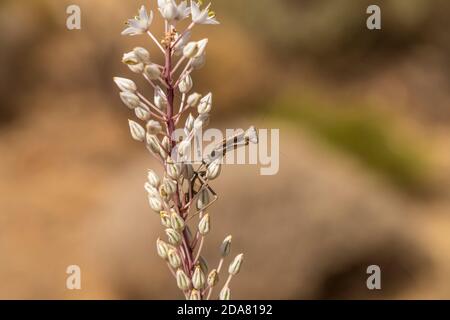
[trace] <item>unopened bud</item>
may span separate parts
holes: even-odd
[[[144,74],[151,80],[158,80],[161,75],[161,71],[159,67],[155,64],[150,64],[146,66],[145,65]]]
[[[150,196],[149,199],[149,204],[152,210],[158,213],[163,210],[163,206],[161,200],[159,198],[152,196]]]
[[[144,64],[140,63],[138,64],[133,65],[129,64],[128,66],[130,70],[134,73],[140,74],[144,72]]]
[[[197,45],[198,49],[197,53],[195,57],[199,57],[204,55],[206,52],[206,47],[208,43],[208,39],[206,38],[197,42]]]
[[[202,97],[199,93],[192,93],[192,94],[188,96],[187,103],[188,106],[191,107],[196,108],[199,103]]]
[[[230,235],[225,238],[220,247],[220,252],[222,257],[227,257],[231,251],[232,237],[231,235]]]
[[[200,267],[201,266],[196,266],[192,277],[192,283],[194,288],[198,290],[202,290],[204,288],[206,280],[203,272]]]
[[[172,227],[170,215],[165,211],[161,211],[160,213],[161,223],[163,226],[167,228],[171,228]]]
[[[137,88],[136,84],[131,80],[124,78],[119,77],[115,77],[114,80],[114,81],[118,87],[122,92],[136,92]]]
[[[207,175],[208,179],[213,180],[217,178],[220,175],[221,171],[221,166],[222,168],[221,161],[222,159],[220,158],[213,161],[213,162],[208,165],[207,171]]]
[[[154,102],[157,108],[163,111],[166,110],[168,103],[166,95],[160,87],[156,87],[154,97]]]
[[[160,257],[164,259],[166,259],[168,256],[168,252],[169,248],[168,244],[163,241],[159,238],[157,240],[157,252]]]
[[[207,283],[209,287],[213,287],[217,284],[219,280],[219,276],[217,270],[215,269],[213,269],[209,274],[207,278]]]
[[[179,178],[180,174],[180,169],[178,165],[174,163],[172,159],[170,158],[167,159],[166,171],[168,176],[173,179],[176,180]]]
[[[170,266],[175,269],[179,268],[181,265],[181,259],[179,255],[176,250],[177,249],[169,249],[167,253],[167,258]]]
[[[171,228],[167,228],[165,231],[169,241],[169,243],[176,246],[180,244],[182,239],[180,233],[177,231]]]
[[[198,113],[201,114],[209,113],[211,111],[212,107],[212,93],[210,93],[208,94],[200,100],[200,102],[198,106]]]
[[[244,255],[242,254],[238,254],[240,255],[236,256],[232,263],[230,265],[228,270],[229,274],[234,275],[238,274],[241,268],[242,263],[244,258]]]
[[[199,256],[198,262],[197,263],[200,267],[205,275],[206,274],[208,273],[208,266],[207,262],[203,256]]]
[[[175,19],[178,15],[178,10],[174,3],[169,1],[164,4],[164,6],[160,7],[160,11],[163,18],[169,21],[171,21]]]
[[[163,182],[160,186],[159,189],[159,193],[161,197],[167,201],[168,200],[169,200],[172,195],[177,191],[177,186],[176,182],[170,179],[165,178]]]
[[[151,115],[149,110],[148,107],[141,103],[139,106],[134,109],[136,117],[141,120],[143,121],[147,121],[149,120]]]
[[[230,287],[225,287],[221,290],[220,294],[219,299],[224,301],[225,300],[230,300],[231,296],[231,292],[229,288]]]
[[[140,63],[139,59],[134,52],[128,52],[123,55],[122,62],[127,65],[136,65]]]
[[[162,131],[162,127],[160,123],[154,120],[149,120],[151,121],[148,121],[146,126],[148,134],[155,135],[161,132]]]
[[[160,147],[158,138],[156,136],[149,134],[147,134],[146,137],[147,143],[150,149],[153,153],[158,154],[160,153]]]
[[[200,69],[201,68],[205,65],[206,61],[206,54],[204,54],[200,56],[194,58],[191,63],[191,67],[196,70]]]
[[[139,62],[145,64],[149,64],[151,63],[149,51],[144,48],[140,47],[137,47],[133,49],[133,52],[135,56],[136,56]]]
[[[248,142],[253,143],[253,144],[257,144],[259,139],[258,136],[258,134],[255,128],[255,127],[252,126],[246,131],[244,137],[247,143]]]
[[[206,213],[202,218],[199,223],[198,227],[199,233],[203,236],[207,235],[209,233],[210,229],[210,217],[208,213]]]
[[[160,184],[160,179],[156,173],[152,170],[148,170],[148,174],[147,179],[148,177],[148,183],[149,181],[150,185],[156,188],[158,188]]]
[[[189,42],[183,49],[183,54],[186,58],[190,59],[195,57],[197,54],[199,49],[198,46],[197,42]]]
[[[171,143],[170,139],[166,136],[165,136],[162,141],[161,143],[163,148],[166,150],[170,150],[171,148]]]
[[[185,227],[185,222],[183,218],[176,212],[175,211],[171,213],[171,224],[172,228],[178,231],[182,231]]]
[[[184,291],[188,290],[190,288],[191,282],[189,278],[182,269],[178,269],[176,273],[176,277],[177,283],[178,288]]]
[[[126,92],[122,92],[120,93],[120,97],[123,103],[130,109],[134,109],[140,106],[141,102],[138,96],[131,92],[127,91]]]
[[[200,210],[204,209],[210,202],[210,198],[208,190],[206,188],[201,190],[197,202],[197,209]]]
[[[129,125],[131,134],[133,139],[137,141],[142,142],[145,140],[145,131],[143,127],[136,122],[131,120],[129,120]]]
[[[195,130],[199,130],[202,128],[206,127],[209,123],[210,117],[209,119],[209,114],[201,114],[195,119],[194,124],[194,128]]]
[[[193,83],[192,79],[190,75],[186,75],[180,82],[178,87],[180,92],[185,94],[189,92],[192,88],[193,87]]]
[[[201,294],[199,290],[193,289],[190,294],[189,299],[190,300],[201,300]]]

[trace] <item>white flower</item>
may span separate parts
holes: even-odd
[[[174,0],[158,0],[158,4],[159,10],[164,19],[168,20],[171,24],[175,21],[180,21],[184,19],[189,16],[190,10],[187,6],[187,1],[182,1],[178,6]]]
[[[148,16],[145,6],[142,6],[139,11],[139,16],[128,20],[127,25],[128,26],[122,33],[122,35],[131,35],[129,36],[139,35],[144,33],[147,32],[152,22],[153,18],[153,14],[152,10]]]
[[[114,77],[113,79],[116,84],[122,92],[135,92],[137,91],[137,87],[135,83],[131,80],[124,78],[118,77]]]
[[[219,24],[219,23],[215,18],[215,14],[209,10],[211,5],[212,4],[208,4],[208,5],[204,10],[200,10],[199,6],[196,2],[191,0],[191,9],[192,21],[197,24]]]

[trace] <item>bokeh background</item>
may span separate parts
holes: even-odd
[[[194,37],[210,37],[207,66],[195,74],[197,92],[213,91],[216,96],[211,126],[232,128],[256,125],[262,128],[281,128],[279,175],[261,177],[257,166],[228,166],[214,185],[221,198],[211,210],[214,231],[207,243],[206,257],[211,268],[217,263],[217,246],[228,233],[234,234],[233,253],[246,252],[245,268],[232,284],[233,298],[293,299],[362,298],[450,298],[450,60],[449,0],[385,0],[381,1],[327,0],[214,0],[213,4],[222,25],[197,27]],[[128,111],[122,106],[111,77],[118,75],[133,77],[120,62],[122,54],[137,45],[147,46],[158,60],[157,52],[147,37],[121,37],[124,22],[146,1],[96,0],[0,0],[0,299],[144,299],[181,298],[165,266],[155,254],[154,243],[162,230],[157,217],[148,209],[143,185],[147,169],[157,167],[145,151],[130,139],[127,122]],[[370,31],[365,27],[367,5],[377,3],[382,9],[382,31]],[[68,291],[65,286],[67,265],[78,264],[82,271],[82,291]],[[82,6],[82,30],[66,30],[66,7],[72,3]],[[382,269],[382,291],[371,291],[366,289],[366,268],[373,263]]]

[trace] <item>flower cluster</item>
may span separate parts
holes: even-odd
[[[154,15],[143,6],[135,18],[128,20],[126,29],[121,34],[131,36],[147,34],[163,55],[163,64],[157,64],[146,48],[138,47],[124,54],[122,61],[134,73],[142,75],[152,88],[154,94],[152,99],[147,99],[132,80],[116,77],[114,81],[120,90],[120,98],[127,107],[134,112],[136,120],[129,120],[130,133],[133,139],[144,144],[147,149],[162,165],[164,172],[161,177],[154,170],[149,170],[145,186],[150,207],[158,215],[162,225],[165,229],[165,241],[159,238],[156,243],[157,253],[167,264],[176,281],[178,287],[187,299],[198,300],[210,299],[214,288],[219,282],[219,276],[226,257],[230,254],[232,236],[227,236],[220,247],[221,259],[216,268],[209,270],[206,261],[201,255],[205,238],[211,230],[211,215],[207,211],[217,199],[217,195],[208,183],[220,176],[223,155],[229,150],[238,146],[258,142],[256,131],[253,127],[226,140],[199,163],[188,162],[185,157],[192,146],[192,140],[198,132],[208,125],[213,102],[212,92],[205,95],[192,91],[193,87],[192,73],[205,64],[208,39],[194,41],[190,40],[194,26],[200,24],[219,24],[208,4],[203,10],[201,1],[182,2],[178,4],[175,0],[158,0],[158,9],[165,22],[165,32],[160,41],[150,30]],[[218,296],[224,300],[230,299],[230,282],[234,276],[238,274],[243,261],[243,254],[238,254],[228,267],[228,275]],[[181,127],[186,135],[181,140],[174,139],[174,133],[183,118],[184,123]],[[176,29],[183,20],[191,18],[184,31],[180,33]]]

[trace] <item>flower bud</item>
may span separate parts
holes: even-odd
[[[146,106],[141,103],[139,107],[137,107],[134,109],[136,117],[141,120],[143,121],[147,121],[149,120],[151,115],[150,112],[150,111],[147,106]]]
[[[170,179],[164,179],[164,180],[160,187],[159,188],[159,193],[162,198],[166,200],[166,201],[170,199],[170,198],[177,190],[177,186],[176,182]]]
[[[161,219],[161,223],[164,227],[169,228],[171,228],[172,227],[170,215],[165,211],[161,211],[160,214]]]
[[[186,120],[185,124],[185,128],[184,128],[186,135],[190,135],[188,134],[192,131],[195,119],[192,115],[193,114],[189,114],[189,115]]]
[[[178,15],[178,11],[176,6],[171,2],[166,2],[164,6],[160,8],[161,16],[162,14],[163,18],[169,21],[171,21],[175,19]]]
[[[188,155],[191,148],[191,145],[189,141],[183,140],[183,141],[179,143],[177,148],[178,154],[181,157],[187,156]]]
[[[178,165],[174,163],[172,159],[170,158],[167,159],[166,169],[167,175],[171,178],[175,180],[176,180],[179,178],[180,174],[180,169]]]
[[[225,238],[220,247],[220,252],[222,257],[224,258],[228,256],[231,250],[232,238],[232,236],[230,235]]]
[[[221,166],[222,168],[221,161],[223,159],[219,158],[209,164],[207,170],[207,178],[211,180],[213,180],[217,178],[220,175],[221,171]]]
[[[198,43],[196,42],[189,42],[183,49],[183,55],[187,58],[189,59],[194,58],[197,54],[199,49],[198,47]]]
[[[122,62],[127,65],[136,65],[140,63],[139,59],[134,52],[128,52],[123,55]]]
[[[195,300],[201,300],[201,295],[200,291],[199,291],[195,289],[193,289],[190,294],[189,299],[190,300],[194,301]]]
[[[176,43],[174,47],[174,54],[177,56],[181,55],[183,49],[189,40],[191,36],[191,31],[187,31],[181,35],[177,33],[174,39],[174,40]],[[181,36],[181,39],[178,38]]]
[[[124,78],[116,77],[115,76],[114,81],[118,87],[122,92],[135,92],[137,91],[137,87],[135,83],[131,80]]]
[[[240,255],[236,256],[234,260],[230,265],[228,270],[229,274],[234,275],[238,274],[239,272],[240,271],[244,256],[243,254],[238,254]]]
[[[146,137],[147,143],[151,151],[156,154],[159,154],[161,149],[160,147],[158,138],[156,136],[149,134],[147,134]]]
[[[129,121],[129,125],[131,134],[133,139],[137,141],[142,142],[145,140],[145,131],[142,126],[137,123],[137,122],[130,120]]]
[[[178,269],[176,273],[176,275],[177,285],[179,289],[185,291],[189,289],[191,284],[191,282],[189,278],[182,269]]]
[[[230,287],[225,287],[221,290],[220,294],[219,299],[224,301],[226,300],[230,300],[231,296],[231,292],[229,288]]]
[[[161,75],[161,71],[159,67],[155,64],[150,64],[144,67],[144,74],[151,80],[157,80]]]
[[[171,143],[170,139],[166,136],[165,136],[162,141],[161,143],[163,148],[166,150],[170,150],[171,148]]]
[[[147,192],[149,196],[157,197],[159,196],[159,192],[158,192],[157,188],[153,187],[149,182],[146,182],[144,186],[144,187]]]
[[[181,259],[176,249],[169,249],[167,252],[167,258],[170,266],[175,269],[179,268],[181,265]]]
[[[162,127],[160,123],[157,121],[153,120],[149,120],[146,125],[146,127],[148,134],[153,135],[155,135],[161,132],[162,131]]]
[[[255,127],[252,126],[246,131],[244,137],[246,142],[251,142],[249,143],[257,144],[259,139],[258,136],[258,134],[255,128]]]
[[[140,106],[141,102],[138,96],[131,92],[121,92],[120,95],[120,97],[123,103],[130,109],[134,109]]]
[[[155,188],[158,188],[160,184],[160,179],[156,173],[152,170],[148,170],[148,176],[147,176],[149,184]]]
[[[204,54],[200,56],[194,58],[191,63],[191,67],[196,70],[201,68],[205,65],[206,61],[206,55]]]
[[[166,259],[168,256],[168,252],[169,248],[168,244],[163,241],[159,238],[157,240],[157,252],[160,257],[164,259]]]
[[[204,288],[206,280],[203,272],[200,267],[201,266],[196,266],[192,277],[192,283],[194,288],[198,290],[202,290]]]
[[[215,269],[213,269],[209,274],[207,278],[207,282],[208,286],[212,288],[213,287],[217,284],[219,280],[219,276],[217,270]]]
[[[199,103],[202,97],[199,93],[193,93],[188,97],[187,101],[187,105],[190,107],[194,107],[195,109]]]
[[[199,265],[204,274],[206,274],[208,271],[208,266],[207,262],[203,256],[199,256],[197,264]]]
[[[193,87],[193,83],[192,79],[190,75],[186,75],[180,82],[178,87],[180,92],[185,94],[189,92],[192,88]]]
[[[139,62],[145,64],[149,64],[151,63],[149,51],[144,48],[140,47],[137,47],[133,49],[133,52]]]
[[[208,234],[210,230],[210,217],[208,213],[206,213],[202,218],[200,221],[198,226],[199,232],[202,236],[204,236]]]
[[[176,230],[179,231],[183,231],[185,227],[185,222],[183,218],[176,212],[175,211],[171,213],[171,227]]]
[[[206,51],[206,47],[208,43],[208,39],[205,38],[197,42],[197,44],[198,50],[196,55],[195,56],[195,57],[199,57],[204,55]]]
[[[153,196],[150,196],[149,199],[149,204],[152,210],[156,212],[156,213],[160,213],[163,209],[162,201],[158,198]]]
[[[209,123],[210,117],[209,119],[209,114],[201,114],[195,119],[194,124],[194,130],[199,130],[202,128],[206,127]]]
[[[204,209],[209,203],[210,202],[210,198],[208,190],[206,188],[201,190],[196,204],[197,205],[197,209],[200,210]]]
[[[144,72],[144,64],[140,63],[138,64],[132,65],[128,65],[129,69],[134,73],[140,74]]]
[[[170,244],[175,245],[175,246],[180,244],[182,240],[181,236],[179,232],[171,228],[167,228],[165,231],[168,238]]]
[[[197,109],[199,114],[205,114],[210,112],[212,108],[212,93],[210,93],[201,99]]]
[[[157,108],[163,111],[165,111],[167,107],[168,103],[166,95],[160,87],[156,87],[154,97],[154,102]]]

